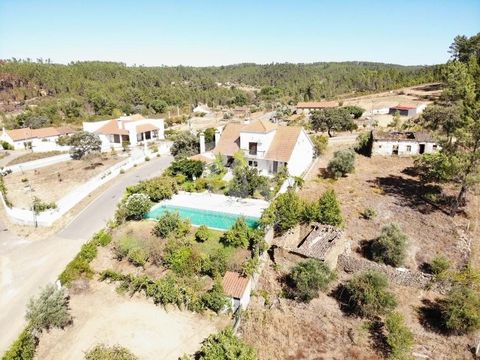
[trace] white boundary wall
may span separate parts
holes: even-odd
[[[107,182],[119,175],[122,170],[125,171],[135,166],[144,162],[146,156],[156,156],[156,154],[145,153],[142,151],[132,152],[132,155],[126,160],[114,165],[102,173],[96,176],[66,195],[57,202],[57,209],[49,210],[41,213],[36,216],[32,211],[13,207],[9,208],[6,204],[3,196],[0,196],[1,201],[10,220],[14,223],[24,225],[36,225],[44,227],[50,226],[59,219],[92,192]]]
[[[14,173],[24,171],[31,170],[47,166],[62,162],[71,160],[70,154],[66,153],[68,154],[63,154],[49,157],[41,159],[31,161],[17,164],[11,166],[7,166],[3,169],[10,169]]]

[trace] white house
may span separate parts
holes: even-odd
[[[250,301],[250,295],[252,287],[251,279],[243,276],[236,272],[227,271],[224,276],[222,280],[222,284],[224,291],[225,295],[230,298],[231,303],[231,307],[234,313],[238,308],[246,309]]]
[[[31,149],[35,152],[43,152],[56,150],[65,151],[69,150],[69,146],[61,146],[57,144],[57,140],[60,136],[73,134],[76,131],[67,127],[48,127],[36,129],[25,128],[10,130],[2,129],[2,133],[0,135],[0,141],[5,141],[14,147],[14,149]]]
[[[227,157],[227,164],[231,162],[236,151],[242,151],[250,166],[257,167],[262,174],[267,175],[276,174],[282,166],[287,166],[290,174],[294,176],[299,176],[303,174],[311,164],[314,156],[314,147],[310,139],[302,127],[295,127],[279,126],[266,120],[259,120],[252,122],[227,124],[221,133],[217,131],[215,139],[216,146],[211,153],[202,153],[201,156],[207,158],[212,158],[213,155],[220,154]]]
[[[132,146],[160,139],[164,139],[164,119],[147,119],[140,115],[136,114],[131,116],[123,116],[117,119],[94,122],[83,122],[83,130],[99,135],[102,142],[102,151],[111,149],[113,147],[122,147],[122,143],[127,143]]]
[[[372,132],[372,155],[395,156],[412,156],[427,153],[431,153],[436,151],[440,148],[428,132],[424,132],[398,131],[386,132],[388,133],[380,132]]]

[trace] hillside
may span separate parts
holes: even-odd
[[[131,67],[121,63],[103,62],[77,62],[66,65],[13,60],[0,62],[0,111],[7,113],[25,109],[29,105],[34,105],[18,119],[6,123],[11,127],[20,127],[32,117],[41,125],[64,122],[71,123],[124,113],[164,114],[170,105],[188,108],[199,102],[207,102],[211,105],[238,106],[272,101],[295,102],[302,100],[316,100],[332,98],[344,93],[370,93],[433,81],[438,78],[438,67],[404,66],[388,64],[361,62],[298,64],[270,64],[266,65],[244,64],[216,67]],[[260,89],[253,92],[247,89]]]

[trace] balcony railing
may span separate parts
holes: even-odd
[[[249,158],[258,159],[263,159],[265,156],[266,151],[259,151],[257,150],[256,154],[251,154],[249,150],[244,150],[246,149],[243,150],[245,157]]]

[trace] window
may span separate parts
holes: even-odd
[[[249,160],[248,163],[249,166],[258,167],[258,162],[254,160]]]
[[[406,147],[406,151],[409,152],[411,152],[412,148],[410,145],[407,145]]]
[[[432,148],[434,151],[437,150],[437,146],[435,143],[432,147]]]
[[[257,143],[249,142],[249,155],[257,155]]]

